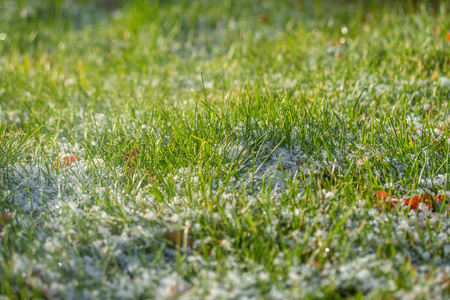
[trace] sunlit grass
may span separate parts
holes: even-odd
[[[422,3],[379,5],[367,3],[274,2],[236,1],[215,2],[77,1],[4,1],[0,16],[0,274],[0,294],[12,298],[46,297],[51,298],[179,298],[334,298],[446,298],[449,292],[450,225],[448,200],[429,208],[422,203],[416,211],[400,205],[389,211],[374,198],[373,193],[382,189],[401,200],[420,194],[449,197],[449,42],[444,39],[450,24],[447,6]]]

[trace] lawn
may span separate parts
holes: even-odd
[[[450,295],[450,5],[440,1],[267,1],[245,0],[162,1],[0,0],[0,298],[103,299],[323,299],[448,299]]]

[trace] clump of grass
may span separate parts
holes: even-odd
[[[0,93],[0,294],[10,298],[186,297],[215,298],[339,298],[422,297],[446,298],[449,293],[449,213],[448,154],[449,42],[444,38],[450,26],[447,6],[418,1],[416,5],[332,4],[320,1],[298,4],[246,1],[205,2],[89,1],[4,1],[5,10],[0,11],[0,69],[2,73]],[[380,191],[391,194],[401,204],[426,195],[433,205],[418,200],[413,205],[391,205],[373,194]]]

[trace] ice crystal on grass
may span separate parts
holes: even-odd
[[[9,174],[10,178],[8,185],[5,183],[2,184],[4,188],[7,186],[6,193],[8,193],[7,201],[14,203],[22,210],[26,212],[29,212],[36,209],[38,211],[49,205],[53,207],[53,203],[48,201],[55,200],[66,194],[66,191],[60,191],[65,187],[57,185],[57,178],[48,172],[48,169],[39,168],[39,166],[29,164],[22,166],[16,163],[13,167],[13,171]]]
[[[429,240],[431,237],[427,231],[422,232],[423,238],[414,237],[415,245],[407,245],[403,242],[405,234],[416,234],[418,221],[420,226],[422,220],[434,224],[440,219],[441,229],[450,228],[443,217],[426,209],[421,214],[413,214],[414,218],[400,214],[389,217],[374,210],[367,211],[363,206],[348,217],[346,223],[348,228],[360,223],[360,213],[365,218],[369,217],[368,224],[375,234],[371,233],[361,235],[358,231],[350,230],[348,238],[365,245],[365,252],[358,248],[350,248],[346,262],[328,264],[322,269],[318,269],[312,265],[302,264],[293,267],[286,286],[288,289],[277,291],[287,297],[294,295],[306,297],[318,296],[317,290],[329,286],[339,290],[351,290],[357,286],[369,294],[378,290],[387,291],[395,291],[397,287],[392,279],[396,277],[392,261],[380,261],[375,255],[377,248],[385,243],[384,239],[378,237],[386,230],[397,229],[396,237],[390,242],[399,247],[399,254],[404,252],[403,257],[417,266],[427,265],[427,261],[435,261],[439,256],[439,251],[446,251],[446,236],[450,233],[444,230],[437,236],[439,243],[430,248]],[[85,256],[70,255],[68,264],[63,262],[61,266],[83,274],[92,280],[101,280],[103,272],[97,262],[109,258],[112,253],[120,268],[115,276],[109,275],[106,284],[110,290],[102,290],[98,295],[87,290],[81,293],[70,288],[74,283],[58,285],[54,282],[48,286],[49,293],[76,297],[82,295],[88,297],[99,295],[120,295],[124,297],[134,297],[148,291],[140,286],[152,261],[156,258],[151,246],[160,243],[155,240],[159,229],[142,226],[142,220],[153,220],[158,222],[151,213],[147,219],[147,213],[136,219],[133,228],[125,228],[120,235],[112,234],[113,227],[105,226],[97,226],[95,240],[92,232],[87,235],[92,239],[92,246],[84,247]],[[153,288],[157,297],[169,297],[173,296],[192,297],[200,295],[207,298],[226,297],[250,297],[258,292],[252,286],[263,277],[253,277],[237,264],[236,258],[229,256],[227,265],[238,267],[219,278],[213,271],[198,276],[193,282],[195,288],[177,275],[151,275],[145,285]],[[77,234],[77,230],[59,230],[60,226],[68,228],[68,213],[77,218],[83,215],[76,214],[68,205],[61,207],[59,212],[50,219],[56,231],[51,230],[43,245],[48,253],[57,253],[63,249],[59,246],[70,235]],[[318,224],[321,229],[317,229],[311,237],[307,239],[307,244],[313,247],[320,241],[327,240],[329,232],[327,230],[334,222],[329,216],[321,214],[314,218],[304,216],[303,224]],[[269,239],[277,239],[278,227],[292,222],[293,214],[281,207],[280,219],[274,218],[272,222],[265,227],[261,233]],[[176,222],[171,207],[161,212],[172,222],[183,223],[199,213],[173,199],[166,199],[170,203],[181,205]],[[115,218],[94,205],[90,210],[105,224],[110,224]],[[232,251],[234,242],[233,237],[223,237],[221,244],[224,250]],[[163,252],[166,262],[173,261],[177,256],[176,251],[166,248]],[[21,273],[33,263],[18,259],[16,266],[17,272]],[[141,192],[139,199],[158,206],[152,196]],[[131,212],[136,211],[133,202],[122,201],[122,207]],[[189,255],[188,259],[193,266],[204,268],[204,264]],[[223,196],[229,203],[233,203],[235,195],[229,194]],[[318,202],[318,212],[328,206],[327,202]],[[98,186],[96,194],[106,193],[105,188]],[[331,249],[338,249],[340,245],[333,242],[329,245]],[[284,263],[284,257],[278,256],[276,265]],[[304,243],[302,236],[306,233],[299,231],[299,243]],[[55,270],[51,267],[41,263],[41,268]],[[249,204],[255,201],[250,195],[248,199]],[[62,279],[49,274],[57,282]],[[199,287],[206,285],[210,288],[203,290]],[[344,214],[351,208],[347,208],[339,213]],[[296,216],[306,213],[299,210]],[[144,252],[146,260],[141,260]],[[114,192],[106,195],[121,194]],[[46,227],[45,232],[53,227]],[[331,194],[326,197],[337,197]],[[290,244],[294,247],[298,242]],[[231,223],[233,227],[239,224]],[[248,209],[253,209],[251,204]],[[403,263],[401,258],[398,263]],[[340,256],[339,251],[335,255]]]
[[[171,274],[171,275],[161,278],[159,282],[159,285],[156,290],[155,297],[159,299],[165,299],[182,296],[186,292],[190,289],[190,285],[183,279],[179,278],[177,274]]]

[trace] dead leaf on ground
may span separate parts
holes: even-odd
[[[11,217],[9,213],[5,213],[1,215],[0,216],[0,232],[1,232],[4,226],[10,222],[11,218]]]
[[[377,201],[376,205],[380,212],[382,208],[389,209],[389,210],[395,208],[395,207],[398,203],[397,198],[392,196],[388,193],[382,190],[378,190],[374,195],[374,197]]]
[[[261,23],[266,24],[270,23],[271,21],[271,17],[270,15],[266,13],[267,14],[262,14],[260,17],[260,19]]]
[[[433,200],[429,195],[425,194],[422,194],[407,198],[403,200],[402,204],[410,209],[415,210],[419,209],[419,204],[422,203],[426,205],[430,209],[434,211],[436,206],[432,204],[439,204],[440,206],[446,197],[445,195],[435,195]],[[389,210],[393,209],[398,205],[399,201],[388,193],[382,190],[378,190],[373,196],[376,201],[376,206],[381,213],[381,209],[384,208]]]
[[[136,147],[130,151],[131,152],[125,155],[125,161],[127,165],[128,169],[130,173],[134,173],[136,164],[137,164],[137,156],[139,152],[139,149]]]
[[[139,151],[138,147],[134,147],[129,153],[125,155],[125,160],[128,171],[128,173],[131,177],[135,172],[136,170],[136,166],[138,163],[138,156],[140,151]],[[151,173],[150,170],[144,169],[145,175],[151,177],[149,178],[154,178],[156,174]]]
[[[191,250],[193,249],[194,243],[194,239],[190,236],[186,236],[184,232],[185,231],[168,231],[163,234],[163,238],[168,241],[172,243],[175,246],[184,247],[185,245]]]
[[[404,205],[409,207],[414,210],[418,209],[418,207],[420,203],[424,203],[426,205],[431,209],[432,209],[432,200],[428,195],[422,194],[423,195],[418,195],[404,200]]]
[[[62,158],[62,161],[58,159],[53,164],[55,168],[61,168],[67,165],[69,165],[78,159],[77,156],[67,156]]]

